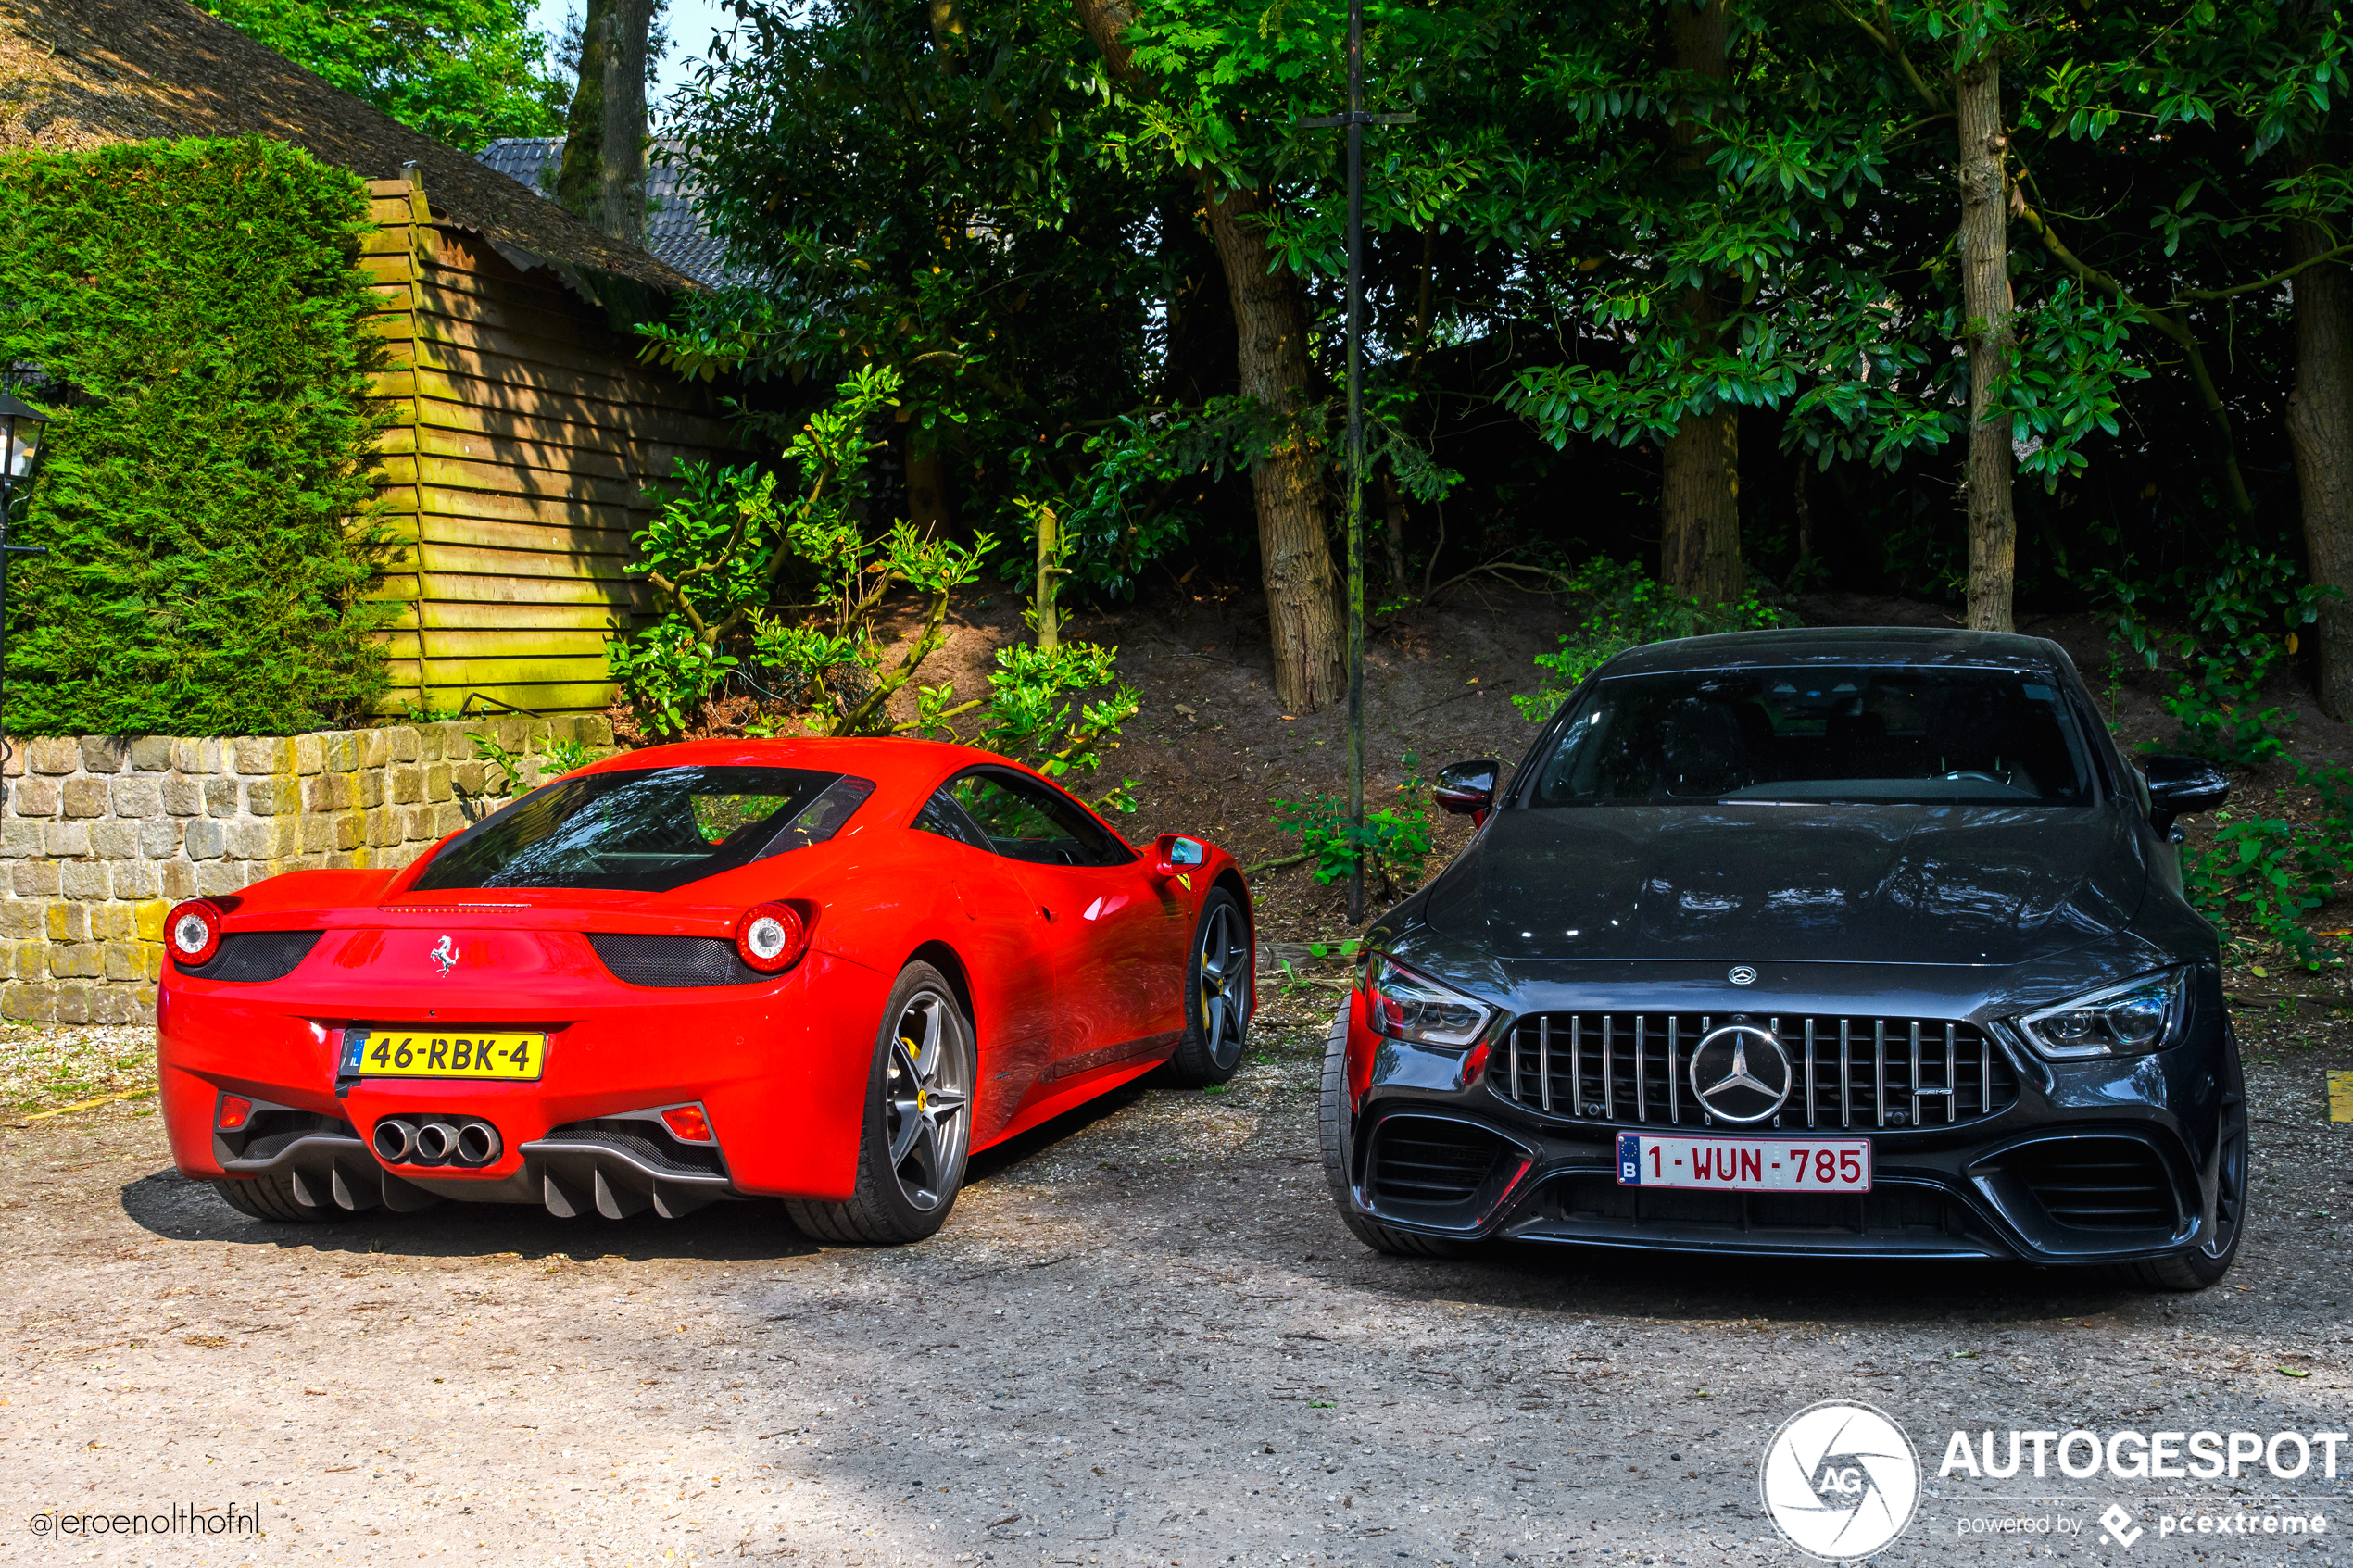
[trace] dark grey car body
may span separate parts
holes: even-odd
[[[1870,630],[1749,633],[1653,645],[1620,655],[1592,677],[1824,664],[1964,665],[2031,673],[2057,688],[2091,751],[2095,786],[2083,806],[1712,802],[1586,809],[1529,807],[1530,777],[1579,699],[1564,704],[1466,848],[1427,887],[1375,922],[1366,947],[1499,1010],[1474,1050],[1436,1049],[1367,1030],[1361,994],[1335,1032],[1335,1073],[1351,1049],[1366,1056],[1326,1119],[1336,1195],[1354,1223],[1406,1237],[1485,1237],[1781,1254],[2016,1259],[2056,1264],[2174,1258],[2237,1232],[2234,1178],[2217,1179],[2231,1128],[2243,1173],[2244,1107],[2214,930],[2184,901],[2171,821],[2114,744],[2065,652],[2037,638],[1958,632]],[[1803,1133],[1870,1140],[1875,1183],[1863,1195],[1660,1190],[1617,1183],[1617,1135],[1627,1131],[1784,1138]],[[2141,1056],[2057,1062],[2037,1052],[2011,1020],[2103,985],[2187,965],[2186,1010],[2171,1045]],[[1686,1060],[1696,1034],[1737,1019],[1771,1030],[1802,1082],[1768,1125],[1720,1127],[1694,1099]]]

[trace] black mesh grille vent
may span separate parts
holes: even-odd
[[[2020,1175],[2057,1223],[2081,1229],[2172,1229],[2178,1217],[2171,1185],[2155,1150],[2136,1139],[2108,1137],[2056,1140],[2031,1145],[2008,1157],[2007,1163]]]
[[[590,934],[587,938],[614,976],[632,985],[658,987],[698,987],[749,984],[774,978],[744,965],[732,940],[624,934]]]
[[[687,1145],[671,1136],[658,1121],[607,1118],[564,1124],[550,1130],[547,1141],[596,1145],[631,1153],[656,1170],[671,1170],[682,1174],[718,1175],[725,1173],[715,1148]]]
[[[213,959],[200,968],[174,960],[182,973],[220,982],[253,983],[279,980],[293,972],[324,934],[317,931],[240,933],[222,935]]]
[[[1377,1204],[1452,1205],[1470,1200],[1490,1177],[1505,1146],[1497,1136],[1468,1124],[1428,1117],[1403,1115],[1388,1117],[1378,1126],[1371,1163],[1371,1185]]]

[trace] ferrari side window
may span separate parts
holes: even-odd
[[[978,769],[951,782],[947,792],[988,837],[991,847],[1007,857],[1045,864],[1102,866],[1126,863],[1133,857],[1081,808],[1051,788],[1009,771]]]
[[[994,852],[994,847],[947,791],[943,790],[935,794],[927,802],[912,824],[916,829],[939,834],[985,852]]]

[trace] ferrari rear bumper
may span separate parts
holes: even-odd
[[[541,1204],[559,1214],[684,1213],[721,1197],[768,1196],[841,1198],[849,1193],[885,977],[830,955],[815,951],[784,977],[755,985],[651,991],[620,984],[436,989],[426,1000],[329,978],[317,985],[201,986],[167,977],[157,1018],[163,1108],[178,1169],[192,1178],[298,1175],[304,1200],[347,1209],[421,1207],[435,1198]],[[545,1033],[544,1063],[537,1080],[387,1077],[341,1072],[345,1030],[395,1024],[439,1033],[467,1029]],[[405,1150],[386,1127],[481,1127],[468,1160],[454,1152],[432,1160]],[[689,1144],[672,1135],[655,1112],[689,1103],[704,1111],[711,1142]],[[252,1129],[230,1139],[216,1125],[224,1094],[254,1102]]]
[[[228,1179],[283,1175],[300,1203],[357,1213],[382,1206],[396,1212],[422,1209],[440,1199],[542,1204],[552,1213],[566,1219],[594,1212],[615,1220],[649,1210],[673,1219],[719,1199],[739,1198],[718,1146],[684,1143],[651,1115],[603,1119],[561,1126],[522,1147],[513,1172],[500,1179],[426,1174],[386,1167],[350,1123],[327,1115],[267,1104],[255,1106],[241,1134],[214,1133],[217,1162]]]

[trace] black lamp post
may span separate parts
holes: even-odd
[[[0,691],[5,689],[7,565],[13,554],[46,555],[45,548],[11,545],[7,538],[16,491],[31,485],[42,456],[44,436],[49,419],[8,391],[0,391]],[[0,802],[6,799],[5,764],[13,752],[12,735],[6,724],[4,698],[0,698]]]
[[[1347,128],[1347,300],[1345,320],[1348,471],[1346,518],[1348,635],[1346,668],[1348,685],[1347,749],[1350,819],[1359,850],[1350,878],[1349,922],[1360,925],[1366,914],[1362,849],[1365,822],[1364,613],[1362,361],[1363,290],[1362,272],[1363,153],[1365,126],[1414,123],[1416,114],[1368,114],[1363,108],[1363,0],[1350,0],[1346,51],[1348,109],[1345,114],[1301,119],[1301,128]]]

